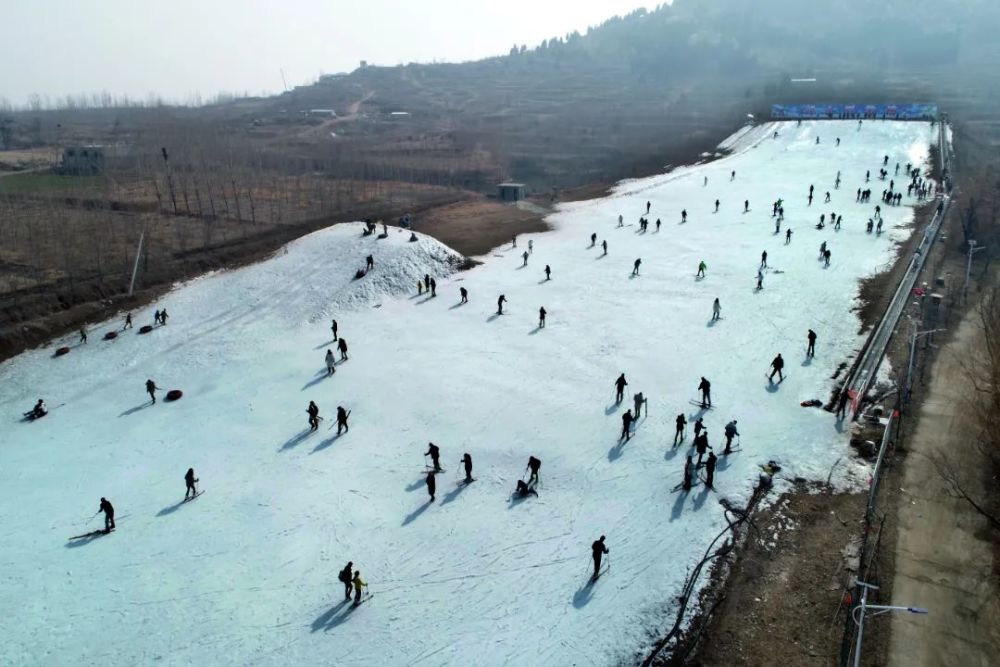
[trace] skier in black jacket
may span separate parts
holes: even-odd
[[[683,433],[687,423],[686,419],[683,413],[679,413],[675,419],[676,427],[675,435],[673,443],[675,447],[683,438]]]
[[[441,472],[442,470],[439,463],[439,458],[440,454],[439,449],[434,443],[429,443],[429,450],[423,455],[431,457],[433,466],[435,472]]]
[[[464,453],[464,454],[460,462],[464,464],[465,476],[465,482],[470,483],[475,480],[472,477],[472,459],[470,453]]]
[[[113,506],[106,498],[102,497],[100,503],[99,512],[104,512],[105,516],[105,532],[108,533],[115,529],[114,515],[115,511]]]
[[[345,600],[351,600],[352,584],[352,579],[353,575],[352,570],[353,566],[353,562],[348,562],[344,569],[341,570],[338,575],[338,580],[345,584]]]
[[[594,572],[592,580],[596,581],[598,579],[600,572],[600,567],[603,555],[609,553],[609,550],[605,544],[605,537],[603,534],[599,539],[593,542],[592,547],[592,554],[594,565]]]
[[[624,373],[622,373],[619,377],[614,383],[616,387],[616,402],[621,404],[623,397],[624,387],[628,385],[628,383],[625,378]]]
[[[185,495],[185,500],[189,500],[189,493],[191,498],[197,497],[197,490],[194,484],[199,481],[196,477],[192,467],[190,468],[185,475],[186,490]]]
[[[769,381],[773,382],[773,378],[776,372],[779,377],[779,382],[783,381],[783,377],[782,370],[784,365],[784,361],[780,353],[774,358],[771,363],[772,371],[769,377]]]

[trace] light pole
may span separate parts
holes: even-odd
[[[967,290],[970,279],[971,269],[971,263],[975,252],[986,249],[987,246],[977,246],[977,242],[974,240],[968,240],[969,247],[967,261],[967,267],[963,289],[963,303],[967,296]]]
[[[852,617],[858,628],[853,667],[860,667],[861,652],[862,646],[865,615],[868,609],[873,610],[872,616],[880,615],[892,611],[903,611],[916,614],[925,614],[929,613],[927,608],[879,605],[867,605],[868,590],[878,590],[880,587],[857,580],[856,585],[862,588],[860,604],[852,610]]]
[[[917,326],[914,322],[914,331],[911,338],[911,341],[905,387],[905,398],[908,403],[911,394],[912,374],[914,363],[916,343],[920,337],[942,331],[945,329],[933,329],[920,332],[915,330]]]

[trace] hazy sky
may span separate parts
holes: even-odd
[[[14,0],[5,3],[2,19],[7,66],[0,70],[0,97],[22,104],[32,92],[52,97],[101,91],[143,97],[152,92],[173,100],[188,100],[196,91],[207,97],[219,91],[280,92],[282,68],[289,86],[312,81],[319,74],[353,70],[363,58],[373,64],[393,65],[413,61],[445,61],[466,60],[507,52],[514,43],[534,46],[543,39],[588,27],[611,16],[658,4],[636,0],[355,0]]]

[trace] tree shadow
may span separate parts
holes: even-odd
[[[321,630],[325,630],[335,626],[334,619],[335,615],[349,602],[346,600],[341,600],[340,602],[329,609],[319,616],[311,623],[312,632],[316,632]]]
[[[311,429],[307,428],[290,439],[283,444],[279,451],[284,451],[293,448],[310,436],[313,432]]]
[[[405,526],[411,523],[417,519],[421,515],[430,507],[432,503],[428,501],[415,510],[405,517],[405,518],[401,525]]]
[[[454,501],[469,485],[463,481],[458,484],[455,488],[443,497],[441,504],[443,505]]]
[[[329,447],[335,443],[335,441],[339,439],[340,434],[336,434],[318,444],[314,448],[310,453],[311,454],[321,451]]]
[[[312,380],[308,382],[302,387],[301,391],[304,391],[320,383],[332,375],[325,370],[317,371],[317,376]]]
[[[572,604],[577,609],[581,609],[587,605],[593,598],[593,581],[588,578],[588,582],[574,593]]]
[[[151,402],[146,402],[142,404],[126,410],[119,414],[119,417],[129,416],[144,409],[152,406],[154,404]]]

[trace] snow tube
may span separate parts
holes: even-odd
[[[172,389],[167,392],[165,398],[166,401],[174,401],[179,399],[182,397],[183,393],[180,389]]]
[[[154,329],[152,325],[145,325],[139,328],[138,333],[141,334],[145,334],[150,332]]]
[[[56,349],[53,356],[57,357],[62,356],[70,352],[70,348],[64,346]]]
[[[105,340],[113,340],[117,338],[118,334],[118,333],[114,331],[110,331],[106,333],[105,334],[103,338]]]

